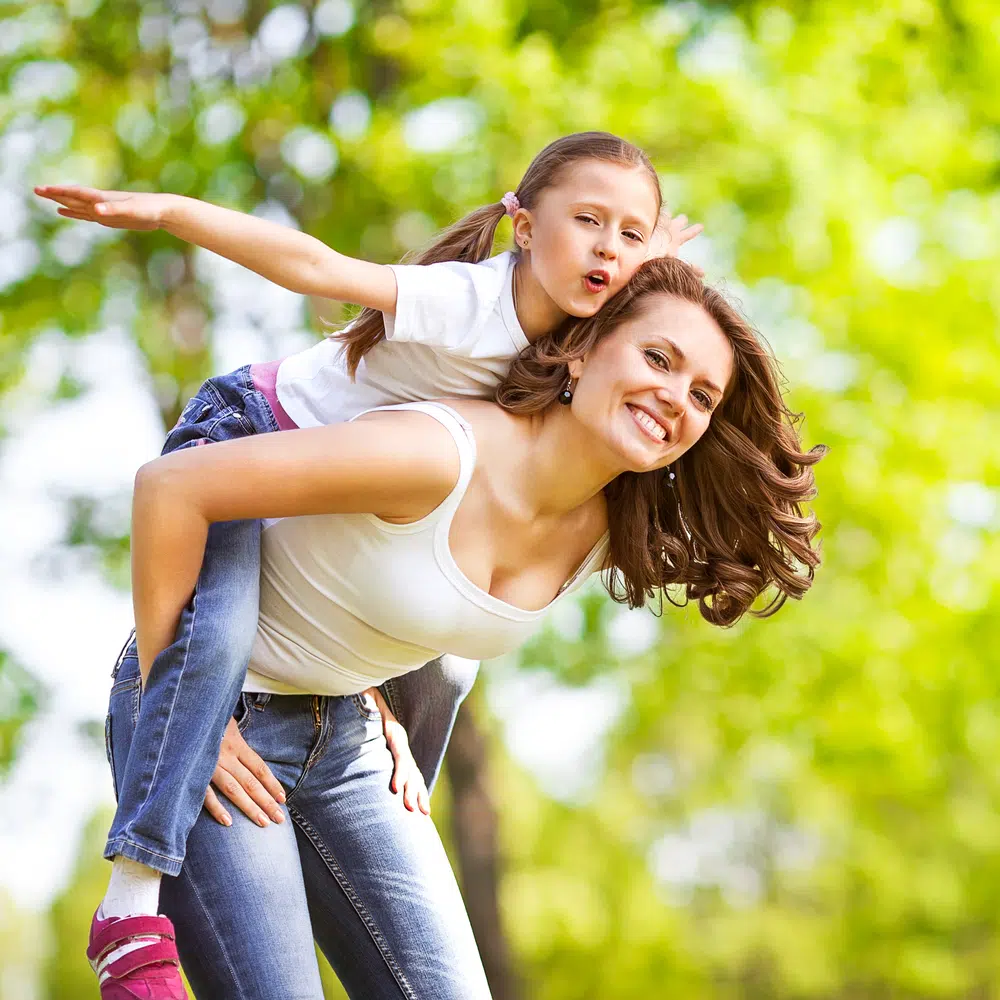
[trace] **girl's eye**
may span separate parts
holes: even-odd
[[[656,350],[648,349],[645,352],[647,359],[651,360],[653,364],[657,365],[665,370],[669,370],[669,360],[666,355]]]
[[[643,242],[642,234],[636,231],[628,231],[623,234],[631,240],[638,242]]]
[[[591,216],[579,215],[576,218],[581,221],[590,222],[598,224],[598,220]]]

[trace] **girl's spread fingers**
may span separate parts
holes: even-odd
[[[212,788],[209,788],[206,792],[204,803],[206,810],[216,821],[225,826],[232,826],[232,818],[222,805]]]

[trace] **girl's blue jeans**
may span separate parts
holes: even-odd
[[[175,877],[181,870],[190,831],[200,817],[205,793],[215,768],[224,731],[239,700],[257,627],[260,561],[260,522],[254,519],[216,523],[209,530],[204,561],[192,600],[183,611],[174,642],[155,659],[143,694],[128,755],[115,754],[117,808],[104,853],[107,858],[122,855]],[[411,750],[430,790],[436,780],[459,705],[475,680],[477,664],[445,656],[387,683],[383,689],[387,702],[407,730]],[[163,452],[278,430],[278,422],[264,394],[256,388],[248,365],[228,375],[209,379],[189,402],[166,441]],[[112,756],[110,715],[107,728],[109,760]],[[134,656],[134,642],[127,649]]]
[[[174,921],[181,962],[197,997],[206,1000],[322,1000],[323,995],[313,943],[315,939],[353,1000],[489,1000],[489,989],[456,881],[431,818],[419,812],[409,812],[387,786],[393,765],[374,700],[360,695],[336,697],[242,694],[235,715],[244,737],[287,790],[286,822],[261,828],[235,809],[232,827],[223,827],[202,811],[189,834],[185,862],[179,876],[163,878],[159,908]],[[137,725],[146,711],[136,655],[132,649],[119,661],[108,719],[113,775],[132,766]]]

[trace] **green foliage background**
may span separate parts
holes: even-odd
[[[628,656],[614,639],[617,608],[588,597],[581,629],[544,634],[522,653],[520,669],[548,671],[575,685],[611,671],[629,693],[591,796],[570,805],[550,798],[496,746],[495,777],[508,865],[502,889],[508,931],[530,997],[547,1000],[593,997],[1000,998],[1000,626],[998,265],[1000,260],[1000,10],[992,0],[926,0],[696,3],[476,0],[321,4],[300,51],[254,71],[251,42],[275,3],[0,2],[0,163],[8,186],[60,181],[175,191],[249,210],[268,197],[282,202],[304,228],[344,252],[392,261],[436,228],[513,187],[533,154],[559,133],[605,127],[643,144],[661,172],[667,202],[708,226],[707,272],[740,297],[784,362],[793,405],[807,413],[806,438],[833,448],[818,470],[825,559],[811,594],[770,621],[713,631],[690,610],[666,609],[655,646]],[[123,302],[167,421],[208,371],[214,300],[193,272],[191,250],[163,235],[102,235],[71,263],[58,242],[67,225],[36,203],[24,230],[39,259],[0,294],[0,392],[16,386],[32,339],[54,326],[81,337],[101,327],[111,302]],[[75,884],[52,912],[46,995],[55,998],[93,994],[76,955],[100,880],[89,843]],[[8,761],[37,695],[10,662],[0,658],[0,764]],[[433,106],[466,126],[437,150],[406,142],[413,112],[444,98],[462,102]],[[337,149],[337,169],[321,179],[296,170],[291,131],[305,127]],[[0,955],[13,970],[32,936],[10,906],[0,905]],[[371,119],[363,129],[331,128],[330,107],[349,90]],[[222,102],[245,120],[226,142],[210,142],[203,116]],[[124,540],[105,539],[103,553],[114,571]]]

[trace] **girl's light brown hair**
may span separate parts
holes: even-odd
[[[575,162],[594,159],[643,169],[648,172],[656,198],[658,213],[661,205],[661,196],[657,174],[647,155],[638,147],[611,133],[592,131],[565,136],[546,146],[531,162],[515,192],[521,207],[532,210],[543,190],[559,183],[565,168]],[[481,262],[492,254],[496,228],[507,212],[499,201],[470,213],[444,231],[431,245],[409,262],[417,264],[429,264],[447,261]],[[363,356],[385,337],[382,312],[365,307],[347,327],[332,336],[344,344],[347,366],[352,378]]]
[[[733,625],[765,592],[774,589],[770,601],[751,612],[761,618],[776,612],[788,597],[800,598],[811,585],[820,555],[812,543],[820,527],[814,514],[804,512],[802,504],[816,496],[812,466],[826,453],[823,445],[804,452],[796,429],[800,416],[791,412],[783,401],[777,363],[745,318],[718,291],[705,284],[689,266],[673,257],[644,262],[623,290],[593,317],[576,321],[533,343],[518,356],[496,394],[497,403],[515,413],[537,413],[553,405],[566,382],[568,362],[583,357],[627,320],[637,317],[652,296],[667,295],[700,305],[727,337],[734,355],[733,377],[702,438],[673,464],[675,487],[668,487],[667,470],[621,474],[605,488],[610,536],[610,567],[605,580],[612,598],[635,608],[670,586],[682,587],[686,600],[697,599],[703,618],[716,625]]]

